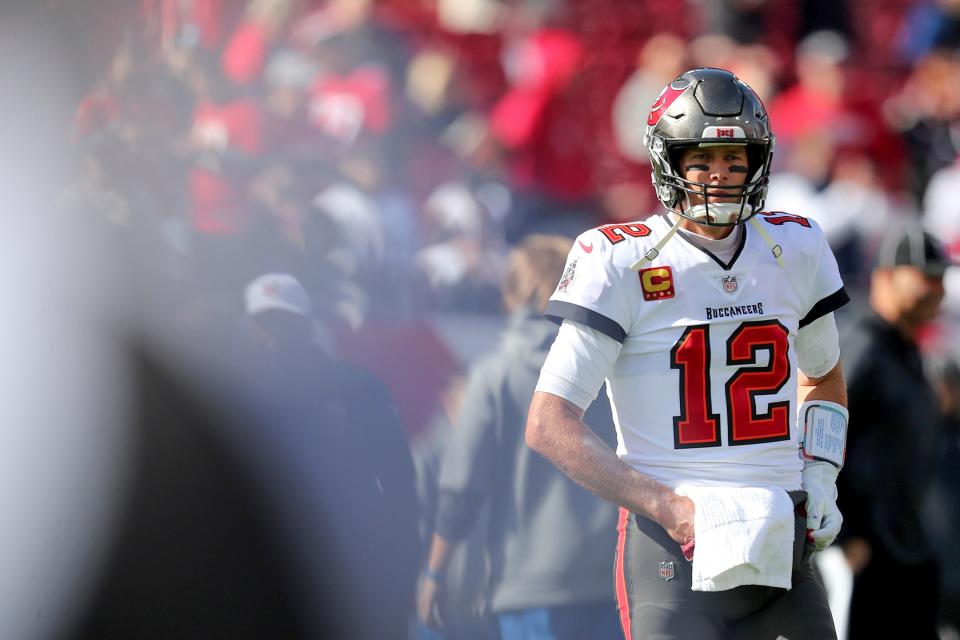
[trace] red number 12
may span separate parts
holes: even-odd
[[[741,365],[725,384],[728,443],[732,446],[784,440],[790,438],[790,400],[770,404],[766,412],[761,414],[756,409],[756,397],[777,393],[790,378],[788,331],[779,321],[743,322],[733,333],[726,343],[726,362],[728,366]],[[721,446],[720,417],[713,409],[711,398],[709,325],[696,325],[687,328],[671,350],[671,368],[679,370],[680,380],[680,415],[674,418],[674,442],[676,448],[687,448]],[[767,351],[770,359],[765,367],[756,367],[759,351]]]

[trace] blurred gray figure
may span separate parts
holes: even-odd
[[[503,288],[505,308],[512,315],[499,347],[473,367],[442,463],[437,521],[427,564],[419,583],[417,608],[420,621],[441,630],[445,614],[442,596],[446,568],[454,545],[468,535],[484,502],[491,506],[486,537],[491,576],[487,589],[490,610],[498,617],[502,638],[591,638],[597,640],[620,637],[610,576],[616,521],[616,508],[586,491],[526,446],[523,435],[525,420],[541,367],[558,328],[540,315],[561,275],[572,241],[558,236],[532,235],[512,252]],[[607,403],[595,403],[587,413],[587,421],[612,447],[615,436]]]
[[[413,636],[418,640],[432,640],[439,637],[461,640],[501,640],[496,621],[486,610],[485,593],[489,575],[485,544],[489,515],[489,504],[485,504],[476,517],[474,525],[467,537],[457,542],[446,564],[441,594],[437,597],[446,604],[442,636],[416,620]],[[427,551],[433,536],[439,502],[439,481],[444,453],[453,433],[465,383],[464,375],[454,375],[443,394],[440,408],[425,429],[417,434],[412,441],[412,453],[417,476],[417,492],[420,503],[420,520],[421,538]]]
[[[922,525],[921,506],[929,489],[935,467],[937,436],[940,418],[936,395],[925,376],[917,340],[920,328],[937,317],[944,294],[943,275],[949,263],[940,246],[917,226],[890,231],[881,244],[870,284],[870,311],[857,321],[843,341],[845,352],[844,362],[851,418],[844,473],[840,475],[838,505],[845,517],[839,540],[854,574],[849,616],[848,639],[883,637],[935,639],[938,596],[936,557]]]

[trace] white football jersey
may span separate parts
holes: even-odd
[[[618,456],[642,472],[674,488],[684,482],[746,486],[775,486],[790,490],[800,489],[802,462],[798,454],[799,435],[796,424],[797,365],[794,343],[798,329],[848,302],[834,256],[815,221],[775,211],[756,216],[768,236],[766,240],[750,222],[744,225],[737,250],[728,264],[677,234],[667,242],[656,258],[636,271],[630,269],[673,225],[665,214],[630,224],[607,225],[580,234],[573,246],[560,282],[547,307],[547,316],[582,323],[623,343],[620,353],[606,381],[618,433]],[[782,266],[776,261],[774,250],[782,256]]]

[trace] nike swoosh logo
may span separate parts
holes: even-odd
[[[592,252],[593,248],[593,244],[592,243],[588,245],[584,244],[582,241],[578,241],[581,248],[585,253],[589,253]]]

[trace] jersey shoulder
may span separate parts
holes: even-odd
[[[793,252],[808,256],[815,257],[820,255],[826,243],[822,229],[816,221],[811,218],[781,211],[765,211],[757,214],[754,218],[762,231],[770,236],[777,244],[781,245],[784,253]]]
[[[597,253],[597,257],[607,263],[608,268],[629,270],[630,266],[637,262],[670,228],[669,224],[664,223],[661,216],[652,216],[644,220],[606,224],[591,229],[578,236],[574,244],[574,251],[579,250],[585,253]]]
[[[818,244],[824,235],[819,224],[812,218],[788,212],[774,210],[760,212],[753,218],[763,226],[764,230],[772,236],[780,237],[800,243],[807,243]]]

